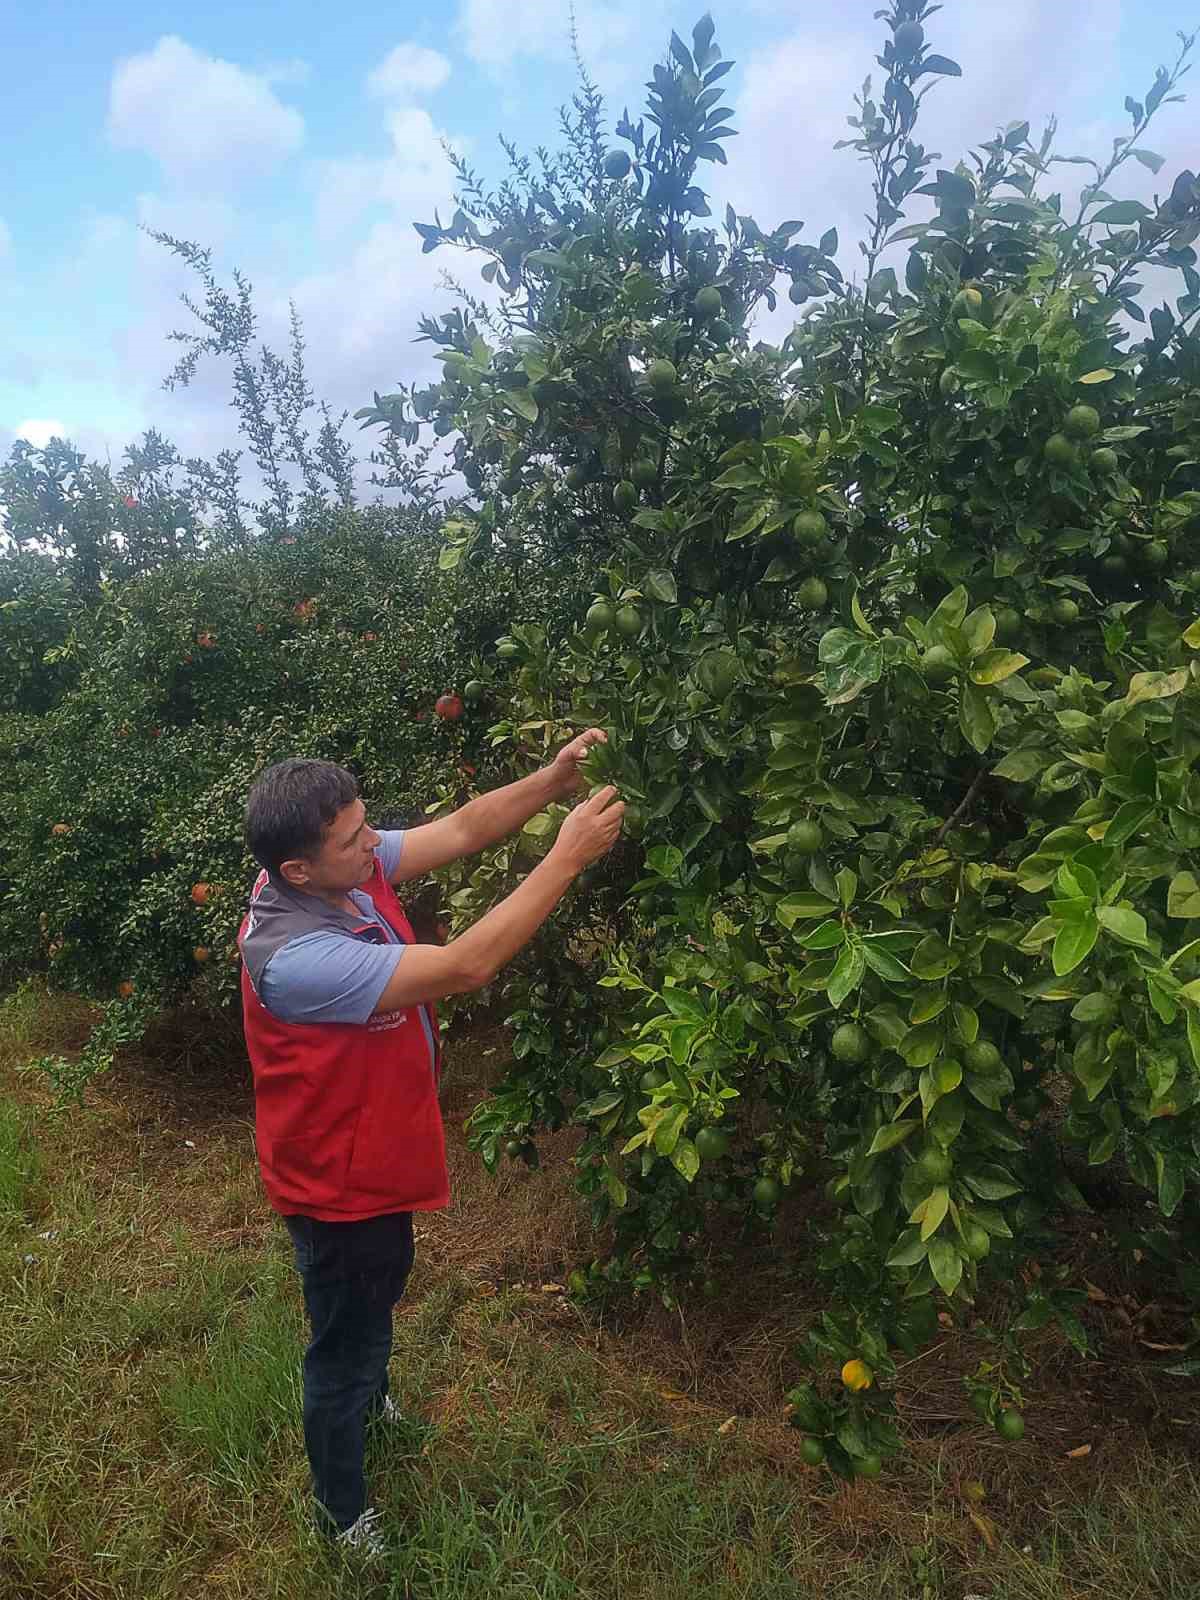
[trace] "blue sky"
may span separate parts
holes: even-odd
[[[165,335],[188,320],[177,299],[187,273],[138,231],[142,221],[212,245],[222,273],[239,264],[254,281],[266,336],[278,341],[289,296],[300,304],[310,345],[310,374],[319,393],[352,410],[378,389],[429,371],[428,355],[412,339],[417,315],[450,304],[438,281],[443,256],[422,257],[412,225],[448,199],[452,186],[439,141],[446,136],[486,173],[499,173],[498,131],[526,146],[555,140],[555,110],[574,87],[567,43],[567,0],[451,0],[441,9],[350,0],[337,8],[296,0],[284,7],[186,6],[175,0],[53,0],[47,10],[12,8],[5,22],[5,85],[0,124],[9,155],[0,186],[0,452],[20,429],[37,442],[54,425],[94,453],[113,455],[145,426],[158,425],[187,452],[211,453],[233,439],[224,374],[210,370],[192,392],[168,396],[159,386],[175,355]],[[1157,63],[1175,57],[1177,31],[1200,23],[1200,0],[952,0],[927,26],[933,47],[961,61],[965,79],[944,84],[930,103],[925,140],[952,159],[1010,118],[1060,116],[1062,152],[1102,154],[1125,127],[1124,94],[1144,95]],[[831,150],[880,38],[875,1],[740,0],[712,7],[721,46],[739,62],[728,89],[740,131],[728,170],[712,169],[715,195],[765,223],[804,217],[812,235],[838,225],[848,271],[865,193],[852,155]],[[581,49],[615,110],[640,104],[641,84],[675,26],[686,36],[702,7],[665,0],[576,0]],[[1195,106],[1173,106],[1145,143],[1168,157],[1159,188],[1194,155]],[[1139,167],[1121,192],[1149,193],[1157,183]]]

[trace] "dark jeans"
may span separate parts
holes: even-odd
[[[366,1420],[382,1411],[388,1388],[388,1362],[392,1346],[392,1309],[402,1296],[413,1259],[412,1214],[404,1211],[355,1222],[327,1222],[296,1214],[283,1217],[292,1241],[313,1336],[303,1361],[303,1413],[304,1435],[320,1522],[329,1533],[350,1527],[366,1508],[366,1489],[363,1470]]]

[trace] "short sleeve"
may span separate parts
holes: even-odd
[[[267,962],[261,982],[261,997],[265,1007],[283,1022],[299,1024],[321,1023],[360,1024],[368,1021],[404,953],[405,945],[380,945],[326,931],[303,935],[280,947]]]
[[[375,854],[381,865],[385,879],[390,880],[400,861],[405,834],[405,830],[380,831],[380,845],[376,847]]]

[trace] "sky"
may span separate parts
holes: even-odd
[[[414,342],[418,317],[454,304],[440,277],[450,267],[474,288],[476,267],[444,250],[425,257],[411,223],[453,211],[447,141],[489,179],[503,175],[500,133],[525,148],[556,143],[557,109],[574,91],[568,0],[449,0],[436,10],[404,0],[250,6],[229,0],[53,0],[5,9],[0,134],[9,157],[0,171],[0,456],[18,435],[40,445],[54,432],[118,466],[124,445],[154,425],[187,453],[210,456],[237,440],[227,372],[209,363],[191,389],[168,394],[161,383],[180,352],[167,336],[191,321],[178,296],[193,285],[187,269],[143,232],[149,226],[209,246],[223,283],[237,266],[253,282],[262,336],[282,351],[290,299],[304,319],[311,384],[337,411],[369,404],[372,392],[434,375],[428,346]],[[844,121],[882,39],[877,0],[720,0],[711,7],[722,52],[737,59],[725,96],[735,113],[728,168],[703,168],[712,197],[767,226],[804,218],[806,241],[836,225],[843,268],[852,274],[868,190],[865,168],[832,144],[850,132]],[[1059,116],[1061,152],[1107,157],[1113,137],[1127,130],[1124,95],[1145,96],[1157,64],[1175,59],[1179,30],[1200,26],[1200,0],[950,0],[927,24],[930,47],[961,62],[964,78],[944,81],[927,103],[923,141],[953,161],[1009,121]],[[575,0],[579,47],[615,118],[625,104],[637,114],[651,65],[663,56],[673,27],[688,39],[702,0]],[[1167,106],[1144,143],[1168,159],[1160,178],[1135,165],[1119,192],[1148,198],[1194,158],[1195,107]],[[792,313],[786,302],[762,335],[785,333]],[[364,455],[369,437],[349,428]],[[1082,169],[1063,167],[1065,187]]]

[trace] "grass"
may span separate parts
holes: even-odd
[[[469,1239],[534,1212],[522,1188],[468,1183],[457,1210],[430,1221],[407,1297],[397,1312],[391,1388],[407,1422],[372,1434],[367,1457],[373,1500],[385,1510],[395,1548],[382,1576],[343,1566],[313,1535],[299,1412],[304,1313],[285,1231],[264,1207],[241,1117],[216,1124],[174,1120],[149,1096],[155,1080],[113,1073],[88,1110],[47,1122],[34,1081],[15,1070],[22,1054],[48,1048],[27,1014],[20,1035],[0,1030],[0,1592],[5,1600],[215,1600],[409,1594],[447,1600],[617,1600],[817,1600],[1093,1600],[1195,1600],[1200,1593],[1200,1483],[1183,1450],[1151,1442],[1035,1472],[1036,1441],[1008,1450],[963,1431],[923,1437],[881,1484],[846,1487],[799,1466],[779,1417],[745,1415],[721,1432],[729,1404],[720,1392],[670,1390],[639,1334],[607,1331],[553,1290],[501,1281],[453,1254],[454,1229]],[[959,1491],[963,1476],[983,1478],[997,1545],[987,1548]]]

